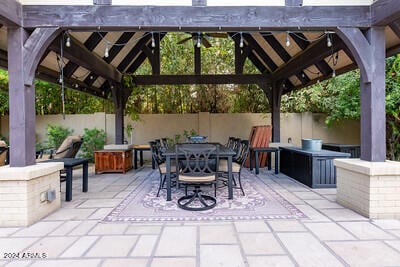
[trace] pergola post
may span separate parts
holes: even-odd
[[[128,98],[130,95],[131,91],[126,88],[121,84],[120,84],[115,83],[111,85],[111,89],[114,103],[115,121],[115,144],[123,144],[124,142],[124,112],[125,108]]]
[[[384,162],[386,158],[386,145],[385,94],[385,33],[383,27],[373,27],[364,33],[359,28],[339,28],[338,34],[348,46],[354,57],[360,69],[361,77],[361,89],[360,93],[361,109],[361,118],[360,122],[361,126],[361,154],[360,159],[373,162]]]
[[[56,28],[36,28],[30,36],[26,29],[9,27],[8,30],[8,51],[9,91],[10,129],[10,145],[11,149],[10,156],[10,167],[22,167],[35,164],[35,128],[36,124],[35,99],[35,89],[34,82],[35,72],[41,58],[49,45],[59,32]]]
[[[24,44],[30,35],[22,28],[8,28],[8,54],[13,56],[8,56],[9,86],[10,136],[10,143],[11,147],[10,158],[10,166],[15,167],[20,167],[35,164],[35,133],[35,90],[34,85],[24,85]]]
[[[276,82],[272,83],[272,90],[270,100],[271,113],[272,129],[272,142],[280,142],[280,115],[281,99],[283,87],[281,82]]]
[[[262,89],[266,95],[268,99],[271,111],[272,138],[272,142],[280,142],[280,116],[281,98],[283,90],[283,85],[282,81],[276,82],[277,81],[270,83],[260,83],[258,84]]]

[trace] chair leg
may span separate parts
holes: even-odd
[[[162,174],[160,174],[160,182],[157,194],[157,197],[159,197],[159,195],[160,191],[163,186],[165,182],[165,176],[164,179]]]
[[[206,210],[214,208],[216,205],[216,199],[210,196],[206,195],[202,195],[201,192],[200,188],[196,186],[194,190],[193,191],[194,193],[190,195],[184,196],[178,199],[177,203],[179,208],[186,209],[184,210],[199,211]],[[189,205],[194,202],[197,198],[203,206],[198,207],[194,207]]]
[[[242,192],[243,196],[245,196],[244,190],[242,186],[241,179],[241,172],[239,172],[238,177],[239,185]]]

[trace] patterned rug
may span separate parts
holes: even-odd
[[[287,201],[278,193],[271,188],[262,180],[267,178],[261,178],[251,173],[247,170],[242,171],[242,181],[246,196],[242,196],[240,189],[234,189],[234,199],[230,200],[227,197],[228,193],[227,187],[221,187],[217,189],[217,206],[211,210],[194,212],[181,209],[177,207],[177,199],[184,195],[184,189],[172,188],[172,201],[166,201],[166,190],[161,190],[159,197],[156,197],[159,184],[159,175],[158,171],[152,171],[146,176],[138,177],[136,181],[136,188],[102,221],[109,222],[140,222],[163,221],[205,221],[236,220],[263,219],[274,219],[307,218],[304,214],[294,206]],[[215,190],[210,187],[201,187],[205,193],[213,196]]]

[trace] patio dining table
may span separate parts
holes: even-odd
[[[227,159],[228,163],[228,199],[233,199],[233,190],[232,163],[232,157],[236,155],[235,151],[223,145],[219,144],[218,143],[219,147],[219,158],[222,158]],[[180,157],[178,158],[184,158],[184,156],[183,152],[181,152],[177,155],[176,152],[175,146],[171,146],[173,147],[169,147],[166,151],[162,153],[162,156],[164,156],[166,160],[166,175],[167,197],[167,201],[171,201],[172,197],[171,196],[171,157],[173,160],[176,156]]]

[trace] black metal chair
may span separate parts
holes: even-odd
[[[177,181],[179,185],[185,185],[185,196],[178,199],[178,207],[186,210],[199,211],[211,209],[215,207],[217,202],[215,197],[203,194],[199,186],[206,185],[214,185],[214,196],[216,196],[216,184],[218,173],[219,151],[218,145],[214,144],[193,144],[180,144],[176,145],[176,162],[179,162],[179,168],[177,172]],[[194,186],[193,194],[187,195],[187,186]],[[183,154],[183,160],[179,156]]]
[[[59,147],[54,153],[52,151],[50,154],[50,159],[71,158],[75,158],[83,142],[83,140],[81,136],[77,135],[75,136],[67,136]],[[66,169],[64,169],[60,171],[60,181],[62,182],[66,181],[67,176]]]
[[[83,142],[83,140],[81,136],[68,136],[62,143],[56,151],[50,155],[50,159],[65,158],[75,158]]]
[[[160,179],[159,187],[157,192],[157,196],[158,198],[161,189],[164,188],[166,177],[167,172],[166,171],[166,166],[165,161],[162,156],[161,153],[161,147],[159,142],[155,141],[150,141],[149,143],[151,151],[152,158],[156,165],[159,171]],[[171,161],[171,178],[175,178],[176,176],[176,170],[175,161]],[[176,183],[175,179],[173,182]]]
[[[234,185],[234,188],[240,189],[241,190],[243,195],[245,195],[243,187],[241,181],[241,172],[248,155],[249,151],[249,141],[247,140],[241,140],[240,142],[240,146],[238,147],[238,151],[236,156],[233,160],[232,165],[232,173]],[[227,160],[221,160],[219,165],[220,179],[223,182],[224,186],[228,186],[227,185],[228,165]],[[239,178],[238,179],[239,186],[237,186],[235,175]]]
[[[224,145],[229,148],[233,148],[234,142],[236,138],[231,136],[227,138],[229,139],[228,140],[226,144]]]

